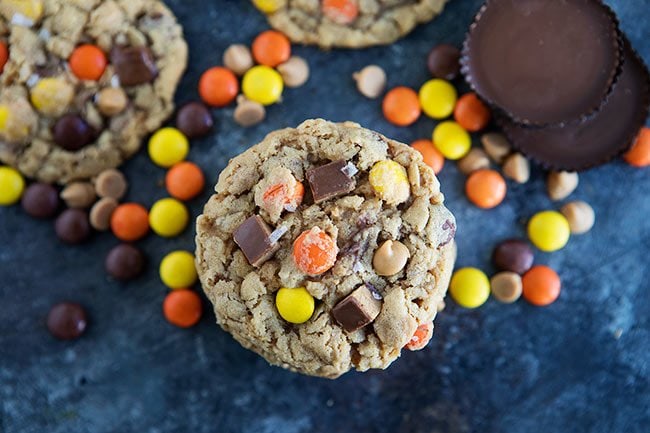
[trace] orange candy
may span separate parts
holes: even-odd
[[[426,323],[426,324],[419,325],[410,341],[406,344],[405,348],[412,351],[422,350],[428,343],[432,337],[433,333],[433,323]]]
[[[284,184],[279,184],[273,185],[266,190],[263,195],[263,202],[271,204],[276,203],[279,201],[284,205],[290,207],[297,208],[302,202],[304,195],[304,186],[301,182],[297,181],[292,196],[287,195],[287,186]]]
[[[546,266],[538,265],[533,267],[524,275],[522,280],[523,284],[523,295],[526,300],[532,304],[538,306],[546,306],[551,304],[559,297],[561,288],[561,280],[557,273],[552,269]]]
[[[100,79],[106,69],[107,63],[107,59],[103,51],[95,45],[86,44],[78,47],[73,51],[69,59],[69,65],[71,70],[76,77],[82,80],[89,80],[96,81]]]
[[[168,322],[176,326],[183,328],[188,328],[196,324],[201,318],[203,311],[202,302],[200,297],[194,291],[185,289],[171,291],[166,297],[163,304],[163,313]]]
[[[177,199],[185,201],[189,200],[199,195],[203,190],[205,183],[205,178],[203,173],[199,167],[193,163],[185,161],[175,164],[167,173],[165,179],[165,183],[167,190],[171,196]]]
[[[419,118],[421,111],[418,94],[413,89],[402,86],[391,89],[385,96],[382,105],[384,117],[390,122],[398,126],[407,126],[412,124]]]
[[[472,173],[467,180],[465,190],[468,199],[476,206],[483,209],[490,209],[499,205],[505,199],[507,188],[505,180],[497,171],[486,169],[481,169]]]
[[[476,132],[485,128],[488,124],[491,117],[491,113],[487,106],[481,101],[475,93],[471,92],[462,96],[457,102],[454,112],[454,117],[457,123],[461,125],[465,129],[470,132]]]
[[[424,139],[420,139],[413,142],[411,146],[422,154],[424,163],[428,165],[434,170],[435,174],[439,174],[444,166],[444,157],[437,148],[436,148],[431,140]]]
[[[261,32],[254,40],[252,46],[252,54],[257,63],[274,68],[279,65],[288,61],[291,55],[291,45],[289,40],[285,35],[280,32],[272,30]]]
[[[7,46],[4,42],[0,42],[0,73],[2,73],[5,66],[8,60],[9,56],[9,54]]]
[[[305,231],[294,241],[293,248],[293,256],[295,264],[299,269],[307,274],[314,275],[318,275],[322,274],[331,268],[335,263],[338,252],[338,248],[334,240],[325,232],[318,227]]]
[[[234,101],[239,91],[239,83],[237,78],[233,72],[223,67],[214,67],[204,72],[199,81],[199,93],[202,100],[207,104],[214,107],[222,107],[228,105]]]
[[[341,24],[350,24],[357,18],[359,11],[356,0],[322,0],[322,11],[325,16],[336,23]]]
[[[126,203],[118,206],[112,214],[110,223],[111,229],[115,236],[121,240],[128,242],[135,241],[144,237],[149,232],[149,218],[147,210],[142,206],[136,203]]]
[[[633,146],[624,156],[627,163],[635,167],[641,168],[650,166],[650,128],[644,126],[641,130]]]

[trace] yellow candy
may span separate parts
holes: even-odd
[[[563,248],[568,242],[570,235],[570,226],[567,220],[561,213],[554,211],[545,211],[536,214],[529,222],[528,227],[528,235],[532,243],[541,250],[547,252],[552,252]]]
[[[19,201],[23,193],[25,187],[25,183],[24,179],[20,173],[14,169],[9,167],[0,167],[0,206],[6,206],[11,205]]]
[[[410,186],[405,168],[397,162],[389,160],[386,160],[375,163],[369,174],[369,182],[379,197],[389,204],[396,205],[405,202],[410,197]]]
[[[457,160],[465,156],[469,151],[471,147],[471,138],[468,132],[457,123],[453,121],[446,121],[437,125],[434,130],[432,139],[435,145],[445,158],[452,160]]]
[[[286,0],[253,0],[254,5],[262,12],[268,14],[274,13],[282,7],[286,5]]]
[[[447,81],[439,79],[433,79],[428,81],[420,88],[419,95],[420,104],[425,114],[435,119],[443,119],[450,116],[453,112],[457,101],[457,93],[455,88]]]
[[[6,132],[5,131],[7,127],[7,123],[10,115],[10,111],[8,107],[4,105],[0,105],[0,133]]]
[[[153,205],[149,213],[149,223],[152,230],[161,237],[171,237],[179,235],[187,226],[189,219],[189,213],[184,204],[177,200],[172,198],[166,198],[158,201]]]
[[[309,320],[313,314],[315,304],[314,299],[304,287],[298,288],[281,288],[276,295],[276,308],[283,319],[291,323],[300,324]]]
[[[262,66],[258,65],[248,70],[243,77],[242,86],[243,93],[248,99],[264,105],[270,105],[278,101],[281,97],[284,85],[281,75],[275,70],[267,66]]]
[[[186,251],[174,251],[163,258],[159,270],[160,277],[163,283],[168,287],[172,289],[185,289],[190,287],[197,281],[197,274],[194,261],[194,256],[190,253]]]
[[[468,308],[476,308],[484,304],[487,300],[490,294],[490,283],[486,274],[478,269],[469,267],[457,270],[452,277],[449,290],[451,295],[456,302],[463,307]]]
[[[43,0],[2,0],[0,3],[0,10],[5,17],[9,20],[12,20],[17,13],[28,19],[34,22],[38,21],[42,17],[43,11]]]
[[[148,147],[149,155],[153,162],[158,165],[166,168],[184,160],[189,152],[189,143],[186,137],[176,128],[167,127],[159,130],[150,138]]]
[[[62,79],[56,78],[42,78],[31,90],[30,100],[33,106],[40,112],[46,115],[54,117],[60,116],[66,111],[74,96],[74,89],[71,84]]]

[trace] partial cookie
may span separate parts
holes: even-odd
[[[324,48],[338,47],[353,48],[361,48],[376,45],[390,44],[409,33],[416,25],[428,22],[441,13],[447,0],[351,0],[341,1],[319,0],[279,0],[271,7],[265,7],[268,2],[253,0],[266,15],[271,25],[284,33],[295,42],[318,45]]]
[[[213,194],[197,221],[197,268],[205,292],[213,304],[218,323],[245,347],[255,351],[272,363],[304,374],[335,378],[351,369],[385,368],[395,360],[420,325],[431,324],[445,295],[455,260],[455,218],[445,207],[437,178],[416,150],[350,122],[336,124],[322,120],[308,120],[298,127],[271,132],[263,141],[232,160],[221,174]]]
[[[187,46],[183,38],[182,29],[169,9],[158,0],[60,0],[36,1],[3,0],[0,4],[0,40],[8,46],[10,57],[0,78],[0,161],[15,167],[27,176],[44,182],[65,184],[71,181],[91,178],[106,169],[117,167],[139,149],[143,137],[160,126],[173,110],[173,96],[187,62]],[[84,63],[86,76],[79,77],[70,63],[74,52],[83,45],[93,45],[83,55],[94,54],[93,61]]]

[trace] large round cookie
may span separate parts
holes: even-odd
[[[342,13],[329,5],[339,5],[347,3],[342,1],[312,0],[278,0],[275,7],[266,10],[269,22],[275,28],[283,32],[294,42],[319,45],[323,48],[339,47],[352,48],[360,48],[377,45],[390,44],[409,33],[416,25],[427,22],[441,13],[447,0],[349,0]],[[264,0],[259,0],[258,4],[269,3]]]
[[[244,346],[260,354],[271,363],[305,374],[335,378],[353,368],[362,371],[374,368],[385,368],[400,355],[401,350],[411,339],[418,326],[431,323],[445,295],[455,259],[455,218],[444,206],[438,180],[417,151],[351,122],[336,124],[322,120],[309,120],[297,127],[272,132],[260,143],[233,159],[221,174],[213,194],[197,222],[197,267],[204,290],[213,304],[218,323]],[[303,271],[305,263],[294,261],[293,250],[296,240],[305,231],[325,234],[335,242],[337,253],[333,267],[320,275],[309,275]],[[305,323],[296,324],[283,320],[275,305],[278,289],[304,287],[315,299],[315,312]],[[378,275],[372,261],[378,247],[388,240],[402,242],[411,254],[404,269],[389,277]],[[304,199],[293,201],[266,201],[280,186],[295,185],[304,185]],[[362,295],[344,312],[340,307],[352,292]],[[382,170],[369,172],[379,166],[391,166],[389,172]]]
[[[168,8],[157,0],[1,0],[0,5],[0,41],[7,45],[10,55],[0,78],[0,161],[15,167],[27,176],[46,182],[64,184],[73,180],[90,178],[107,168],[116,167],[138,150],[143,137],[160,126],[173,110],[173,95],[187,62],[187,48],[180,26]],[[85,44],[97,45],[105,55],[109,63],[99,80],[81,80],[71,71],[68,61],[75,48]]]

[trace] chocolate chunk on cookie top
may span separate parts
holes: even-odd
[[[144,137],[159,127],[173,110],[173,99],[176,88],[187,62],[187,46],[183,38],[182,29],[169,9],[160,0],[29,0],[2,0],[0,4],[0,45],[10,54],[0,69],[0,162],[14,167],[28,177],[47,183],[67,184],[74,181],[91,179],[106,169],[115,168],[138,150]]]
[[[221,174],[213,195],[197,220],[196,263],[204,291],[213,304],[218,323],[243,345],[255,351],[272,363],[304,374],[334,378],[352,369],[386,368],[412,339],[419,327],[431,324],[446,292],[455,259],[454,216],[445,208],[438,180],[417,151],[351,122],[337,124],[321,120],[309,120],[297,127],[273,132],[260,143],[232,160]]]

